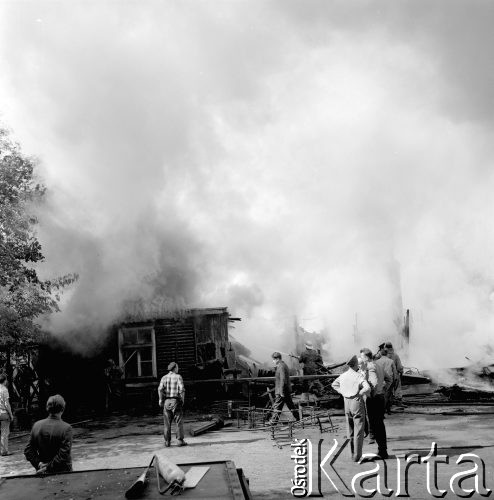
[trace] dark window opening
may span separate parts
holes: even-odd
[[[198,359],[199,363],[204,363],[216,359],[216,345],[213,343],[206,343],[204,344],[198,344],[197,349]]]

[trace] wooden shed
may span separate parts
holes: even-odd
[[[228,325],[231,319],[226,307],[221,308],[191,309],[185,314],[178,318],[167,318],[127,323],[122,324],[117,328],[118,364],[122,368],[125,386],[137,388],[153,385],[167,372],[168,364],[173,361],[177,362],[181,373],[185,380],[193,378],[194,368],[197,364],[204,363],[217,359],[224,359],[229,346]]]

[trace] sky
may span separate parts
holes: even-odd
[[[289,350],[295,318],[306,330],[328,331],[329,361],[338,361],[355,351],[353,332],[357,323],[359,344],[372,347],[387,339],[396,339],[396,320],[409,308],[412,322],[408,364],[423,367],[464,365],[465,357],[480,360],[494,341],[493,133],[494,129],[494,3],[487,1],[285,1],[66,2],[39,0],[0,3],[0,120],[9,127],[26,152],[39,158],[38,174],[48,188],[44,205],[38,208],[40,220],[38,232],[46,258],[41,271],[46,277],[76,271],[80,280],[63,296],[62,311],[46,320],[46,328],[66,339],[77,332],[79,348],[90,346],[121,315],[125,303],[140,299],[162,310],[185,307],[227,307],[233,316],[243,318],[230,332],[262,359],[275,349]]]

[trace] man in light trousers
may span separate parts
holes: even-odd
[[[361,458],[363,445],[366,415],[365,403],[364,398],[370,391],[370,387],[364,376],[358,372],[359,366],[359,361],[357,356],[353,356],[347,363],[349,369],[341,375],[332,383],[332,388],[344,396],[345,413],[347,425],[347,435],[350,440],[351,459],[357,463]]]
[[[164,434],[165,446],[169,448],[171,439],[171,427],[174,419],[177,426],[177,434],[178,446],[185,446],[189,443],[184,442],[183,411],[183,407],[185,395],[185,390],[182,377],[178,373],[179,368],[176,362],[171,362],[168,366],[169,373],[162,377],[158,388],[159,404],[163,409],[164,425]]]
[[[9,442],[10,424],[13,420],[13,416],[9,400],[9,392],[7,388],[7,377],[3,372],[0,375],[0,453],[3,457],[9,455]]]

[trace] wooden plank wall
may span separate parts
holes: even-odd
[[[184,379],[190,378],[191,374],[190,367],[196,363],[196,349],[194,324],[191,318],[187,318],[183,320],[157,320],[155,324],[156,352],[156,356],[158,380],[168,372],[167,367],[170,362],[175,361],[179,366],[180,373]]]
[[[200,316],[195,318],[196,336],[197,342],[198,344],[212,342],[216,344],[217,349],[216,356],[220,358],[220,347],[226,347],[228,343],[228,320],[229,314],[226,312],[221,314],[212,314]]]
[[[221,346],[228,350],[228,321],[229,315],[225,308],[224,313],[213,312],[209,314],[198,314],[180,319],[163,319],[154,321],[156,352],[157,376],[158,380],[168,372],[167,368],[169,363],[173,361],[178,362],[180,371],[184,379],[192,379],[192,372],[191,367],[197,363],[197,344],[213,342],[216,348],[216,357],[221,358]],[[147,323],[147,327],[153,324]]]

